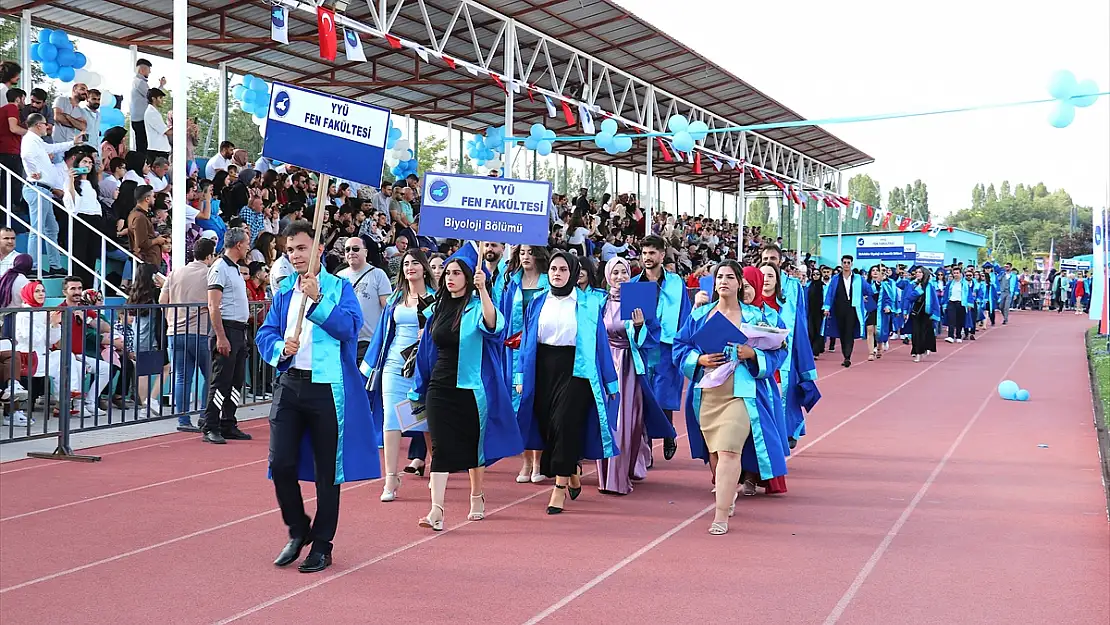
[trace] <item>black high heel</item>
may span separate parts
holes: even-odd
[[[558,514],[563,512],[563,508],[549,505],[546,511],[548,515]],[[567,486],[559,485],[555,485],[555,489],[567,490]]]
[[[582,490],[580,481],[580,486],[576,488],[568,485],[568,492],[571,500],[576,500],[581,493]],[[575,477],[581,478],[582,472],[581,466],[579,465],[576,470]]]

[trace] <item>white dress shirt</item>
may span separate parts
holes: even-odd
[[[842,272],[841,277],[841,283],[846,296],[849,301],[851,300],[851,290],[852,282],[854,282],[854,275],[850,275],[846,280]]]
[[[29,131],[21,139],[21,158],[28,180],[34,183],[46,184],[55,189],[64,189],[65,182],[56,165],[51,160],[51,155],[63,153],[73,146],[73,141],[50,144],[45,143],[42,138],[33,132]],[[34,174],[39,174],[40,178],[35,180],[30,177]]]
[[[97,195],[96,191],[88,180],[83,177],[79,180],[80,188],[80,194],[66,192],[63,196],[63,204],[67,211],[81,215],[90,215],[98,217],[102,215],[102,210]]]
[[[205,178],[210,179],[208,180],[214,179],[216,171],[221,170],[226,170],[231,161],[223,156],[224,155],[218,153],[210,159],[208,161],[205,168]]]
[[[567,297],[560,298],[550,293],[547,294],[539,315],[537,334],[538,343],[551,346],[575,346],[577,333],[577,319],[576,315],[577,299],[577,289],[573,289]]]
[[[158,109],[149,103],[145,112],[143,118],[147,138],[148,150],[163,152],[170,152],[172,148],[170,144],[169,138],[165,133],[169,129]]]
[[[306,315],[302,321],[298,352],[293,357],[289,367],[308,371],[312,371],[312,334],[314,325],[307,317],[307,311],[312,305],[311,299],[306,306]],[[298,277],[294,288],[287,315],[287,330],[284,338],[288,342],[294,335],[301,302],[304,297]]]
[[[962,302],[963,298],[963,289],[964,285],[963,280],[953,280],[951,283],[949,301],[958,302]]]

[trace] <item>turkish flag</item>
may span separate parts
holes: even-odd
[[[335,21],[335,15],[334,10],[322,7],[317,7],[317,20],[319,39],[319,53],[322,58],[333,62],[336,60],[337,48],[337,37]]]

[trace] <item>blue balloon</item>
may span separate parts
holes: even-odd
[[[616,148],[621,152],[625,152],[629,151],[632,147],[633,141],[631,137],[619,137],[614,140]]]
[[[1007,400],[1013,400],[1020,389],[1017,383],[1011,380],[1005,380],[998,385],[998,392],[1001,398]]]
[[[1015,395],[1015,399],[1022,402],[1030,400],[1030,394],[1028,390],[1024,389],[1020,389]]]
[[[689,152],[694,149],[695,141],[691,134],[685,131],[677,131],[673,138],[673,144],[675,149],[681,152]]]
[[[530,135],[525,139],[524,144],[525,148],[529,150],[533,150],[537,149],[540,139],[534,135]]]
[[[611,141],[605,148],[605,153],[612,155],[616,155],[620,153],[620,151],[617,146],[616,143]]]
[[[1066,100],[1074,94],[1077,86],[1077,82],[1076,78],[1072,72],[1068,70],[1058,70],[1052,74],[1048,86],[1048,90],[1051,96],[1060,100]]]
[[[395,141],[401,139],[403,132],[398,128],[391,128],[389,132],[389,138]]]
[[[59,69],[59,65],[55,61],[51,60],[46,60],[42,62],[42,68],[43,72],[49,76],[53,77],[52,75],[57,73]]]
[[[236,85],[232,88],[232,95],[234,99],[238,100],[242,100],[247,90],[242,84]]]
[[[53,61],[58,57],[58,48],[49,43],[39,43],[39,55],[44,62]]]
[[[547,156],[551,154],[553,147],[551,141],[545,139],[540,141],[536,149],[537,153],[542,156]]]
[[[45,29],[40,30],[38,37],[38,43],[50,43],[53,31],[51,29],[47,29],[43,28]]]
[[[76,62],[76,55],[73,51],[62,48],[59,48],[56,61],[57,60],[59,66],[68,67],[74,67]]]
[[[601,128],[602,132],[611,135],[615,135],[619,129],[619,127],[616,121],[612,119],[606,119],[601,123]]]
[[[57,77],[63,82],[66,83],[73,81],[75,77],[75,71],[72,67],[68,66],[64,66],[59,68]]]
[[[604,132],[600,132],[595,135],[594,141],[596,146],[602,149],[606,149],[611,146],[614,139],[613,135]]]
[[[530,135],[533,136],[542,137],[546,129],[543,125],[544,124],[536,123],[530,127]]]
[[[545,129],[543,136],[544,139],[550,141],[556,138],[556,134],[553,130]]]
[[[1088,107],[1094,104],[1098,98],[1097,93],[1099,92],[1097,83],[1092,78],[1078,82],[1073,97],[1068,101],[1076,107]]]
[[[68,36],[65,32],[58,30],[51,32],[50,41],[53,45],[61,47],[62,46],[69,42]]]
[[[667,127],[672,132],[676,133],[686,131],[689,125],[687,118],[685,116],[676,114],[669,118]]]
[[[59,51],[66,50],[71,52],[75,52],[74,45],[72,41],[67,39],[60,44],[55,44]]]
[[[249,105],[253,105],[257,98],[257,92],[251,90],[247,90],[243,95],[243,103]]]
[[[43,60],[40,55],[39,47],[41,44],[36,43],[31,46],[30,53],[30,57],[32,61],[36,62],[40,62]]]
[[[708,133],[708,125],[704,122],[699,120],[690,123],[687,130],[696,141],[705,139]]]
[[[87,63],[87,56],[80,52],[74,52],[75,61],[72,65],[75,69],[79,69],[84,68]]]
[[[1068,101],[1058,101],[1054,107],[1048,118],[1050,124],[1056,128],[1064,128],[1071,124],[1075,116],[1075,107]]]

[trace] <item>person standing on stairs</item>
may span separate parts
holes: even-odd
[[[49,125],[43,115],[34,113],[27,117],[27,132],[21,141],[20,153],[24,170],[30,184],[23,187],[23,197],[29,208],[30,222],[33,228],[28,237],[28,251],[32,258],[34,267],[42,270],[43,275],[54,277],[64,275],[59,249],[40,241],[40,235],[51,240],[59,240],[59,226],[50,200],[55,196],[60,198],[66,185],[60,170],[52,161],[52,157],[84,142],[84,134],[77,135],[74,140],[60,143],[46,144],[43,139],[48,133]],[[45,264],[40,267],[40,259]]]

